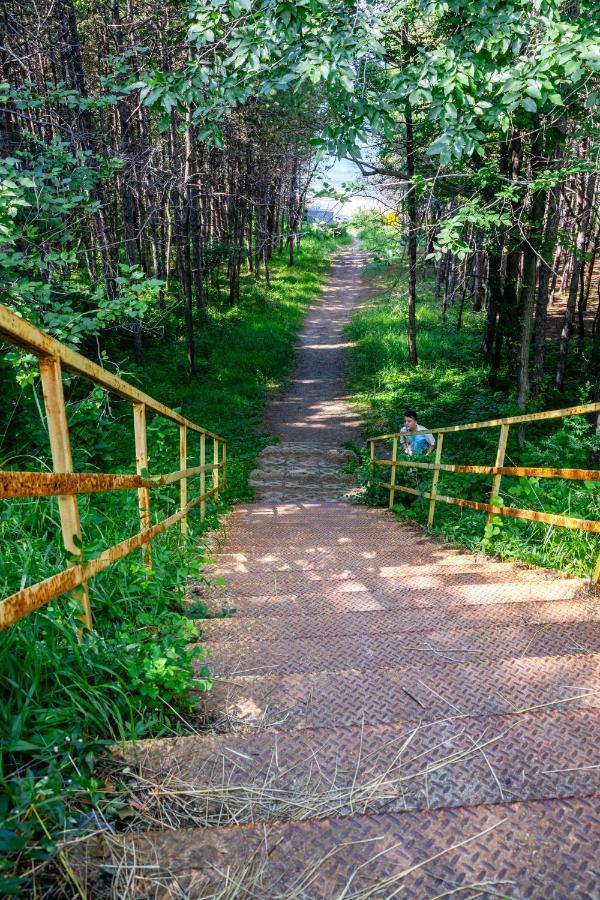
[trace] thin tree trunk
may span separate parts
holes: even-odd
[[[532,396],[538,396],[541,389],[544,371],[547,319],[547,311],[550,296],[549,292],[552,270],[551,268],[555,253],[555,245],[557,236],[559,220],[559,186],[555,185],[549,193],[547,216],[543,244],[540,251],[540,261],[534,325],[533,346]]]
[[[417,345],[416,302],[417,254],[417,207],[416,186],[414,182],[415,170],[415,159],[414,136],[412,107],[409,97],[405,101],[406,154],[408,189],[406,204],[409,224],[408,233],[408,328],[407,339],[409,360],[412,366],[416,366],[418,362]],[[406,28],[402,29],[402,40],[406,52],[408,43],[408,36]]]
[[[546,202],[546,191],[538,190],[533,196],[531,204],[530,221],[528,242],[524,249],[523,274],[523,292],[521,338],[520,342],[518,379],[519,383],[518,398],[518,405],[521,410],[525,409],[529,397],[530,377],[529,368],[531,344],[534,322],[534,315],[536,303],[536,278],[539,249],[541,245]],[[542,161],[534,149],[534,155],[532,161],[532,177],[535,178],[540,168]]]
[[[572,272],[569,292],[560,339],[559,354],[556,376],[556,386],[559,390],[563,390],[566,374],[568,350],[573,327],[576,304],[580,281],[580,276],[586,245],[589,221],[592,210],[592,205],[595,187],[595,175],[582,176],[583,183],[580,187],[578,209],[578,228],[572,262]]]

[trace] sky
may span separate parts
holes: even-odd
[[[335,211],[337,215],[349,216],[361,208],[380,208],[380,202],[376,198],[376,191],[374,186],[368,186],[373,179],[367,179],[366,184],[356,164],[349,160],[329,157],[320,166],[321,176],[316,176],[312,186],[313,193],[320,189],[325,181],[336,189],[341,189],[344,183],[359,182],[363,183],[363,188],[350,195],[344,202],[335,203]],[[327,200],[323,198],[314,198],[309,204],[310,206],[330,208],[334,205],[332,200]]]

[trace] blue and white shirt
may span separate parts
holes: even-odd
[[[433,447],[435,444],[434,436],[430,433],[421,433],[427,431],[426,427],[418,424],[415,431],[411,432],[405,425],[401,429],[401,441],[408,455],[418,455],[426,451],[429,447]]]

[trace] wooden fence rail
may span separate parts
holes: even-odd
[[[183,537],[187,532],[187,515],[199,504],[201,520],[205,518],[207,499],[218,500],[219,492],[227,489],[227,456],[225,439],[197,425],[178,413],[62,344],[0,305],[0,338],[37,356],[54,472],[0,471],[0,500],[58,496],[63,543],[70,565],[60,572],[36,584],[24,588],[0,602],[0,631],[61,595],[70,591],[80,606],[79,618],[83,629],[92,629],[92,617],[88,585],[89,580],[115,562],[138,549],[142,550],[144,565],[151,567],[151,541],[168,528],[179,523]],[[136,474],[74,473],[62,377],[63,369],[85,378],[132,403]],[[78,494],[137,489],[140,530],[130,538],[108,548],[95,559],[85,563],[78,505]],[[179,471],[162,474],[148,474],[148,460],[146,415],[149,410],[179,425]],[[179,510],[155,524],[151,524],[151,489],[177,482],[180,486]],[[188,432],[199,434],[199,465],[188,466]],[[199,495],[188,501],[189,479],[199,475]],[[211,438],[213,449],[212,463],[206,460],[206,438]],[[211,473],[212,483],[207,491],[206,474]]]
[[[428,528],[433,526],[436,504],[440,502],[487,513],[487,523],[496,515],[511,517],[600,534],[600,521],[583,519],[570,516],[500,505],[498,500],[502,477],[533,477],[592,482],[600,482],[600,469],[549,468],[529,466],[504,466],[504,460],[511,425],[559,419],[575,415],[588,415],[600,412],[600,402],[538,413],[432,429],[418,433],[438,435],[434,463],[398,459],[398,444],[401,438],[401,433],[385,434],[370,438],[367,442],[371,466],[370,484],[389,490],[389,508],[393,508],[396,491],[429,499]],[[442,463],[444,436],[449,433],[491,428],[500,427],[495,465],[462,465]],[[467,474],[493,475],[488,503],[438,494],[439,472]],[[431,491],[424,491],[396,483],[396,474],[398,467],[433,471]],[[376,458],[375,445],[383,441],[392,441],[392,458]],[[378,466],[386,467],[391,470],[389,481],[373,480],[372,476]],[[600,553],[592,577],[592,582],[597,585],[600,580]]]

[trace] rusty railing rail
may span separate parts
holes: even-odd
[[[393,508],[395,495],[398,491],[422,497],[429,500],[428,527],[433,527],[436,503],[441,502],[487,513],[487,523],[495,515],[504,516],[540,522],[550,525],[596,533],[600,533],[600,521],[583,519],[570,516],[508,506],[497,505],[502,477],[533,477],[600,482],[600,469],[577,469],[504,466],[504,460],[511,425],[564,418],[568,416],[592,414],[600,412],[600,402],[537,413],[431,429],[421,432],[437,435],[434,463],[414,462],[398,459],[398,445],[401,435],[397,433],[381,435],[367,439],[371,466],[369,485],[386,488],[389,492],[389,509]],[[487,466],[446,464],[442,463],[444,434],[495,427],[500,427],[495,464]],[[438,494],[439,472],[492,475],[493,479],[488,503],[480,502]],[[396,472],[398,467],[429,470],[433,472],[431,491],[424,491],[396,483]],[[392,458],[376,458],[375,445],[382,441],[392,441]],[[391,469],[390,482],[373,480],[372,476],[376,466],[383,466]],[[592,575],[592,583],[597,585],[600,580],[600,553]]]
[[[220,491],[227,489],[227,443],[225,439],[201,427],[48,335],[0,304],[0,338],[37,356],[50,444],[53,472],[0,471],[0,499],[8,499],[58,496],[58,500],[63,542],[70,565],[58,573],[22,589],[0,601],[0,631],[29,613],[68,592],[76,598],[81,608],[79,618],[83,629],[93,628],[88,583],[92,577],[137,549],[142,549],[144,565],[151,567],[151,540],[178,522],[183,536],[187,534],[187,515],[199,504],[201,520],[205,518],[207,499],[214,498],[217,502]],[[63,369],[87,379],[132,403],[136,474],[74,473],[62,378]],[[84,559],[78,504],[78,494],[137,489],[140,530],[131,537],[107,549],[88,563]],[[180,432],[178,471],[159,475],[148,475],[148,461],[146,419],[147,409],[177,424]],[[175,483],[181,484],[179,510],[152,526],[150,518],[150,493],[153,488]],[[188,432],[198,434],[199,465],[188,467]],[[188,500],[188,478],[199,476],[200,495]],[[206,462],[207,438],[212,444],[212,462]],[[206,483],[206,473],[211,473],[212,483],[208,491]]]

